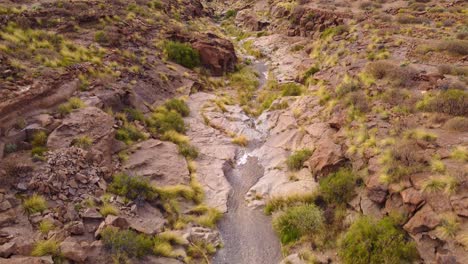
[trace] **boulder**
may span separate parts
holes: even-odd
[[[129,156],[128,160],[124,162],[123,167],[124,170],[133,175],[137,175],[149,178],[151,182],[155,183],[159,186],[183,184],[189,184],[190,178],[186,160],[180,155],[177,147],[174,143],[168,142],[164,142],[154,139],[150,139],[134,145],[129,151]]]
[[[382,183],[379,178],[379,175],[375,174],[369,177],[366,183],[367,195],[369,199],[379,204],[382,204],[386,199],[388,192],[388,187],[387,185]]]
[[[417,190],[413,188],[410,188],[406,189],[401,192],[401,196],[403,200],[403,202],[407,204],[416,205],[416,206],[424,202],[424,199],[420,191]]]
[[[87,257],[87,252],[86,248],[83,248],[78,242],[70,241],[65,241],[60,244],[60,250],[63,257],[78,263],[84,263]]]
[[[237,62],[237,58],[233,44],[228,40],[221,38],[216,35],[212,33],[207,33],[207,34],[199,36],[192,41],[192,47],[199,52],[202,65],[211,71],[214,76],[221,76],[225,73],[234,71]]]
[[[138,232],[143,233],[149,235],[154,235],[162,230],[167,221],[162,214],[158,209],[153,207],[150,204],[146,203],[136,209],[136,216],[126,218],[130,228],[135,230]]]
[[[403,228],[410,233],[415,234],[432,230],[440,224],[440,218],[433,210],[429,205],[425,205],[405,224]]]
[[[325,176],[329,173],[342,166],[346,161],[344,154],[340,146],[336,144],[328,137],[322,137],[316,144],[315,150],[309,160],[304,163],[307,165],[317,179],[317,177]]]
[[[1,245],[0,246],[0,257],[6,258],[11,256],[16,250],[16,243],[12,241]]]

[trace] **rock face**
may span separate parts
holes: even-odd
[[[178,153],[178,148],[174,143],[168,142],[163,142],[155,139],[151,139],[134,145],[129,151],[129,158],[123,165],[123,169],[132,174],[149,178],[154,183],[159,186],[183,184],[187,184],[190,182],[190,178],[186,160]]]
[[[258,20],[255,14],[255,13],[250,10],[245,9],[238,12],[236,16],[236,24],[251,31],[259,31],[264,29],[269,23],[267,22],[263,22]]]
[[[325,30],[326,29],[333,26],[337,26],[343,24],[345,19],[352,16],[348,14],[334,12],[330,12],[323,10],[309,8],[301,6],[297,6],[292,12],[290,16],[291,24],[288,31],[288,36],[295,36],[310,37]],[[277,12],[277,14],[281,14],[281,12]]]
[[[199,52],[201,61],[203,66],[210,70],[212,74],[216,76],[220,76],[227,72],[233,71],[235,66],[237,62],[237,58],[233,44],[229,41],[221,38],[211,33],[207,34],[193,40],[192,43],[193,48]]]
[[[97,150],[102,153],[105,158],[110,159],[112,143],[114,140],[114,130],[113,128],[114,122],[113,118],[98,108],[92,107],[86,107],[74,111],[64,119],[62,124],[58,127],[49,135],[47,145],[51,149],[55,149],[66,148],[72,146],[75,139],[84,136],[89,137],[93,143],[93,149]]]
[[[435,213],[429,205],[426,205],[420,210],[405,224],[404,229],[413,234],[418,233],[424,232],[432,230],[439,225],[440,221],[440,220],[439,216]]]

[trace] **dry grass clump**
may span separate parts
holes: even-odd
[[[447,114],[461,116],[468,116],[468,92],[462,90],[454,89],[448,89],[450,90],[428,93],[426,94],[423,100],[418,103],[418,108],[419,108],[425,111],[432,112],[446,113]]]
[[[390,83],[396,86],[407,87],[412,85],[412,80],[417,74],[416,70],[408,66],[404,67],[399,66],[389,61],[377,61],[368,64],[366,68],[366,72],[376,79],[380,79],[381,80],[385,79]]]
[[[450,53],[455,55],[459,55],[463,56],[468,55],[468,41],[464,40],[455,39],[453,40],[446,40],[442,41],[437,44],[436,49],[439,51],[446,51]]]
[[[464,132],[468,132],[468,118],[459,116],[460,117],[455,117],[449,120],[445,123],[444,128],[455,131]]]

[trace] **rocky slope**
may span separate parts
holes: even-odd
[[[63,1],[0,1],[0,182],[0,263],[387,263],[468,263],[468,198],[467,193],[468,149],[466,3],[462,1],[266,1],[130,1],[108,0],[61,2]],[[347,254],[347,238],[356,239],[362,222],[369,233],[349,244],[376,243],[365,249],[366,258],[356,259],[359,253]],[[379,250],[380,243],[401,243],[387,246],[395,251]],[[371,236],[373,226],[378,226],[375,237]]]

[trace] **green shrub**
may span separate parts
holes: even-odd
[[[229,79],[231,87],[237,91],[238,100],[241,105],[246,105],[254,96],[254,92],[257,88],[259,84],[257,73],[250,67],[244,67],[234,73],[230,74]]]
[[[366,217],[362,217],[353,223],[340,242],[339,255],[345,264],[377,264],[412,263],[418,256],[414,243],[407,241],[403,232],[397,228],[388,216],[379,221]]]
[[[442,91],[435,93],[430,93],[426,94],[424,99],[418,103],[418,108],[426,111],[433,112],[437,112],[449,114],[451,115],[466,116],[468,115],[468,92],[462,90],[454,89],[450,89],[446,91]]]
[[[291,155],[289,156],[286,162],[289,170],[298,170],[302,168],[303,164],[306,160],[310,158],[313,153],[314,152],[309,149],[304,149],[296,151]]]
[[[197,148],[190,144],[186,143],[182,143],[178,145],[179,153],[180,154],[186,158],[195,159],[197,158],[199,154]]]
[[[23,201],[23,207],[25,211],[29,214],[32,214],[45,211],[47,208],[47,203],[44,197],[36,194],[33,194],[33,195],[27,198]]]
[[[38,146],[39,147],[33,147],[33,149],[31,151],[31,155],[34,157],[43,157],[45,152],[47,152],[48,149],[46,147],[42,147]]]
[[[47,235],[49,231],[53,230],[55,228],[54,224],[51,220],[47,219],[41,221],[38,228],[41,233],[45,235]]]
[[[354,191],[356,183],[356,177],[350,169],[346,169],[342,168],[336,172],[330,174],[326,177],[321,179],[319,183],[319,189],[320,193],[323,197],[328,203],[342,204],[351,200],[354,195]]]
[[[185,133],[186,129],[184,121],[182,117],[178,112],[174,111],[170,111],[165,108],[159,108],[153,113],[151,117],[147,122],[150,127],[154,127],[159,133],[164,133],[172,130],[181,133]]]
[[[60,247],[59,242],[53,239],[48,239],[50,240],[45,240],[39,241],[35,244],[33,249],[31,253],[32,256],[36,256],[39,257],[48,255],[55,256],[59,256],[60,254]]]
[[[7,154],[13,153],[17,151],[18,149],[17,145],[13,143],[7,143],[5,146],[4,152]]]
[[[318,233],[322,228],[324,224],[324,220],[323,215],[321,210],[314,205],[308,204],[310,205],[303,205],[289,208],[284,212],[278,216],[273,220],[273,227],[274,229],[280,237],[281,242],[284,244],[295,241],[305,235],[310,234]]]
[[[104,203],[99,210],[100,214],[105,217],[109,215],[118,215],[119,213],[119,209],[113,205],[108,203]]]
[[[137,120],[143,122],[145,121],[145,117],[143,113],[140,110],[131,108],[127,108],[124,110],[128,117],[130,121],[135,121]]]
[[[190,110],[188,106],[185,101],[181,99],[173,98],[174,99],[167,100],[164,105],[169,111],[173,110],[179,113],[181,116],[186,117],[190,114]]]
[[[306,204],[310,204],[314,202],[316,196],[313,192],[309,194],[294,194],[287,196],[274,197],[269,200],[265,206],[264,210],[265,214],[270,215],[274,212],[280,210],[284,209],[288,207]]]
[[[127,197],[128,199],[135,200],[149,200],[153,199],[156,195],[154,188],[151,185],[148,180],[141,177],[135,176],[130,176],[121,172],[120,174],[114,175],[112,183],[109,186],[109,191],[113,193],[118,195]]]
[[[232,9],[231,9],[227,11],[225,15],[225,19],[230,19],[228,18],[235,17],[237,15],[237,11]]]
[[[153,246],[153,242],[151,238],[143,234],[138,234],[131,230],[120,230],[114,227],[107,227],[102,231],[101,236],[104,245],[106,249],[110,251],[114,255],[118,255],[122,254],[127,257],[135,257],[140,258],[145,256],[151,254]]]
[[[280,86],[282,90],[282,96],[299,96],[302,94],[303,90],[302,86],[298,84],[294,83],[287,83]]]
[[[312,76],[316,73],[320,71],[320,68],[318,66],[314,65],[305,72],[304,71],[303,78],[305,80]]]
[[[125,142],[126,144],[130,144],[134,142],[135,141],[142,140],[146,139],[146,135],[138,129],[135,125],[131,124],[125,124],[120,128],[116,131],[115,139]]]
[[[175,62],[185,67],[192,69],[200,65],[200,56],[198,52],[191,47],[191,45],[183,43],[171,41],[167,41],[164,46],[164,50],[169,59],[170,60]]]
[[[349,31],[349,27],[345,25],[341,25],[334,27],[330,27],[324,30],[321,35],[320,37],[323,39],[325,39],[329,37],[334,37],[332,36],[340,35],[344,33]]]
[[[101,44],[106,44],[110,41],[109,40],[105,32],[103,31],[98,31],[97,33],[96,31],[94,38],[95,36],[95,41]]]
[[[35,147],[45,146],[47,143],[47,138],[48,138],[47,134],[43,131],[39,131],[35,133],[34,132],[33,138],[31,142],[32,146]]]

